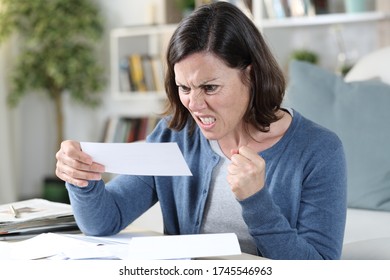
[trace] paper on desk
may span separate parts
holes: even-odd
[[[192,176],[191,172],[188,167],[178,146],[177,143],[147,143],[143,142],[129,143],[102,143],[80,142],[83,151],[91,156],[95,162],[99,163],[105,166],[105,171],[111,173],[119,174],[138,175],[165,176]]]
[[[31,233],[33,231],[41,231],[43,230],[48,231],[60,228],[64,230],[77,228],[76,225],[71,206],[68,204],[50,201],[44,199],[36,198],[27,200],[26,200],[0,205],[0,240],[23,238],[23,235]],[[11,210],[10,212],[10,204],[17,212],[18,214],[16,218]],[[17,233],[21,235],[14,235]]]
[[[67,236],[97,244],[106,245],[107,250],[111,252],[111,255],[115,256],[120,259],[140,259],[144,260],[149,259],[184,259],[202,257],[211,257],[233,255],[240,255],[241,251],[236,234],[232,233],[199,234],[179,235],[147,236],[142,236],[132,233],[121,233],[113,236],[103,237],[93,237],[78,235],[74,235],[68,234]],[[77,258],[77,254],[72,256]]]
[[[118,259],[115,255],[116,251],[126,249],[123,245],[113,250],[114,246],[100,246],[102,243],[92,242],[78,238],[71,238],[70,235],[65,234],[43,233],[32,238],[21,241],[13,242],[9,242],[0,241],[0,260],[31,260],[52,258],[57,259]]]
[[[72,216],[73,214],[71,206],[68,204],[55,202],[39,198],[35,198],[31,199],[0,205],[0,231],[2,230],[11,223],[15,223],[15,224],[38,219],[52,218],[56,218],[64,216]],[[9,209],[10,204],[19,212],[19,216],[16,218],[13,216]]]
[[[88,243],[83,242],[79,240],[70,239],[57,234],[48,233],[44,233],[36,236],[32,238],[21,241],[8,243],[6,242],[0,242],[0,246],[1,250],[0,259],[21,260],[30,260],[46,258],[57,255],[61,253],[65,250],[75,250],[84,249],[84,251],[86,247],[92,247],[87,245]]]
[[[241,254],[239,243],[236,235],[232,233],[222,233],[220,234],[201,234],[183,235],[161,236],[153,236],[133,238],[129,244],[130,250],[121,252],[127,253],[124,255],[116,254],[122,259],[183,259],[203,257],[211,257],[231,255],[237,255]]]
[[[241,254],[241,252],[236,235],[232,233],[212,234],[183,235],[161,236],[139,236],[127,233],[109,237],[91,237],[80,235],[45,233],[24,241],[14,242],[8,243],[0,241],[0,260],[26,260],[46,258],[59,259],[137,259],[141,260],[150,259],[186,259],[190,258],[235,255]]]
[[[173,235],[149,236],[144,236],[132,233],[121,233],[113,236],[103,237],[96,237],[68,234],[68,236],[79,240],[106,246],[106,251],[99,252],[113,256],[123,260],[132,259],[145,260],[158,259],[162,260],[167,259],[185,259],[203,257],[213,257],[233,255],[238,255],[242,253],[238,241],[237,236],[233,233],[197,234]],[[72,254],[66,253],[71,258],[81,258],[77,251]],[[94,254],[99,254],[96,250]],[[103,258],[103,255],[98,256]]]

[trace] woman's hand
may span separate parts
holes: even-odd
[[[263,158],[259,156],[256,152],[249,148],[244,146],[238,149],[240,150],[232,150],[231,163],[228,168],[228,173],[227,180],[233,192],[238,200],[243,200],[254,194],[263,188],[265,181],[265,162]]]
[[[102,178],[101,175],[104,171],[104,166],[100,164],[93,162],[92,158],[88,154],[84,153],[81,149],[80,143],[75,141],[68,140],[62,142],[60,149],[56,154],[57,163],[56,166],[56,175],[61,179],[67,182],[80,187],[84,187],[88,185],[88,180],[99,180]]]

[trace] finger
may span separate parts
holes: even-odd
[[[88,181],[86,180],[75,179],[71,177],[57,169],[56,172],[57,177],[58,177],[62,180],[76,186],[80,187],[84,187],[88,186]]]
[[[239,150],[237,149],[231,149],[231,156],[232,156],[239,153]]]
[[[98,163],[92,161],[92,157],[80,150],[80,145],[78,142],[70,141],[64,141],[61,145],[61,149],[57,152],[56,157],[58,161],[75,169],[87,171],[98,172],[102,173],[105,172],[104,166]]]
[[[240,177],[238,176],[233,175],[235,174],[228,174],[226,178],[228,183],[231,187],[232,188],[233,188],[237,187],[240,182]]]
[[[95,169],[100,169],[95,166],[102,166],[95,163],[94,163],[87,168],[84,169],[80,168],[75,168],[71,165],[70,165],[63,161],[57,161],[56,168],[60,173],[66,174],[71,177],[76,179],[91,180],[100,180],[101,178],[101,171],[92,171]]]
[[[227,169],[228,173],[233,175],[236,174],[240,173],[245,166],[250,164],[254,164],[251,161],[241,155],[237,154],[234,154],[231,159],[231,163],[229,164]]]
[[[71,158],[63,158],[62,162],[73,169],[84,171],[101,173],[105,172],[105,168],[104,165],[98,164],[100,163],[92,162],[91,164],[87,164]]]
[[[231,165],[234,166],[242,166],[242,165],[251,163],[251,160],[250,160],[245,156],[241,154],[237,153],[238,154],[233,154],[231,158]]]
[[[64,167],[60,169],[62,173],[66,174],[66,175],[71,177],[71,178],[83,180],[100,180],[102,177],[101,173],[97,172],[82,171],[80,170],[74,169],[68,166],[64,166]]]
[[[75,170],[65,165],[62,165],[58,164],[56,170],[56,175],[61,179],[74,185],[79,186],[86,186],[88,185],[88,181],[92,181],[101,180],[102,178],[101,173],[87,172],[86,172]]]
[[[93,162],[92,157],[85,153],[81,150],[81,147],[79,142],[67,140],[61,143],[61,150],[60,148],[61,153],[79,162],[84,163],[89,166]]]
[[[239,148],[239,154],[252,161],[257,161],[259,157],[258,153],[252,149],[246,146],[243,146]]]
[[[258,172],[262,172],[265,168],[265,160],[254,151],[250,149],[240,149],[240,154],[234,154],[231,159],[231,163],[228,167],[228,173],[232,175],[244,174],[244,176],[248,176],[257,174]]]

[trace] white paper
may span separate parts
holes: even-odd
[[[203,257],[211,257],[231,255],[239,255],[241,252],[237,237],[234,233],[223,233],[219,234],[202,234],[182,235],[160,236],[137,237],[132,239],[129,245],[131,249],[126,252],[126,255],[118,256],[122,259],[185,259]]]
[[[32,220],[36,219],[51,218],[62,216],[74,215],[73,214],[71,206],[67,204],[54,202],[43,199],[37,198],[0,205],[0,225],[6,225],[13,222],[18,223]],[[11,205],[19,212],[19,216],[16,219],[9,210]]]
[[[24,241],[14,242],[0,242],[0,260],[28,260],[45,258],[56,259],[133,259],[145,260],[146,259],[184,259],[202,257],[211,257],[242,254],[241,253],[237,237],[234,233],[208,234],[181,235],[163,236],[142,236],[130,233],[125,233],[107,237],[92,237],[80,235],[45,233]]]
[[[138,175],[165,176],[190,176],[192,175],[177,144],[178,143],[147,143],[143,142],[129,143],[101,143],[81,142],[81,147],[83,151],[91,156],[95,162],[99,163],[105,166],[105,171],[111,173],[119,174]]]
[[[32,238],[21,241],[13,242],[0,242],[0,248],[2,248],[2,254],[0,255],[2,259],[19,260],[31,260],[51,257],[61,253],[62,251],[66,249],[70,250],[74,248],[80,247],[82,241],[76,240],[72,240],[68,238],[62,237],[60,234],[44,233]]]
[[[116,235],[104,237],[94,237],[79,235],[67,235],[67,236],[101,245],[106,245],[107,250],[113,255],[120,259],[185,259],[201,257],[211,257],[231,255],[240,255],[241,251],[236,234],[232,233],[201,234],[175,235],[142,236],[142,234],[132,233],[120,233]]]

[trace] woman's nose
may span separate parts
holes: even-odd
[[[191,93],[189,97],[189,107],[191,110],[192,111],[198,111],[202,109],[206,108],[207,105],[204,98],[203,94],[199,92],[195,91]]]

